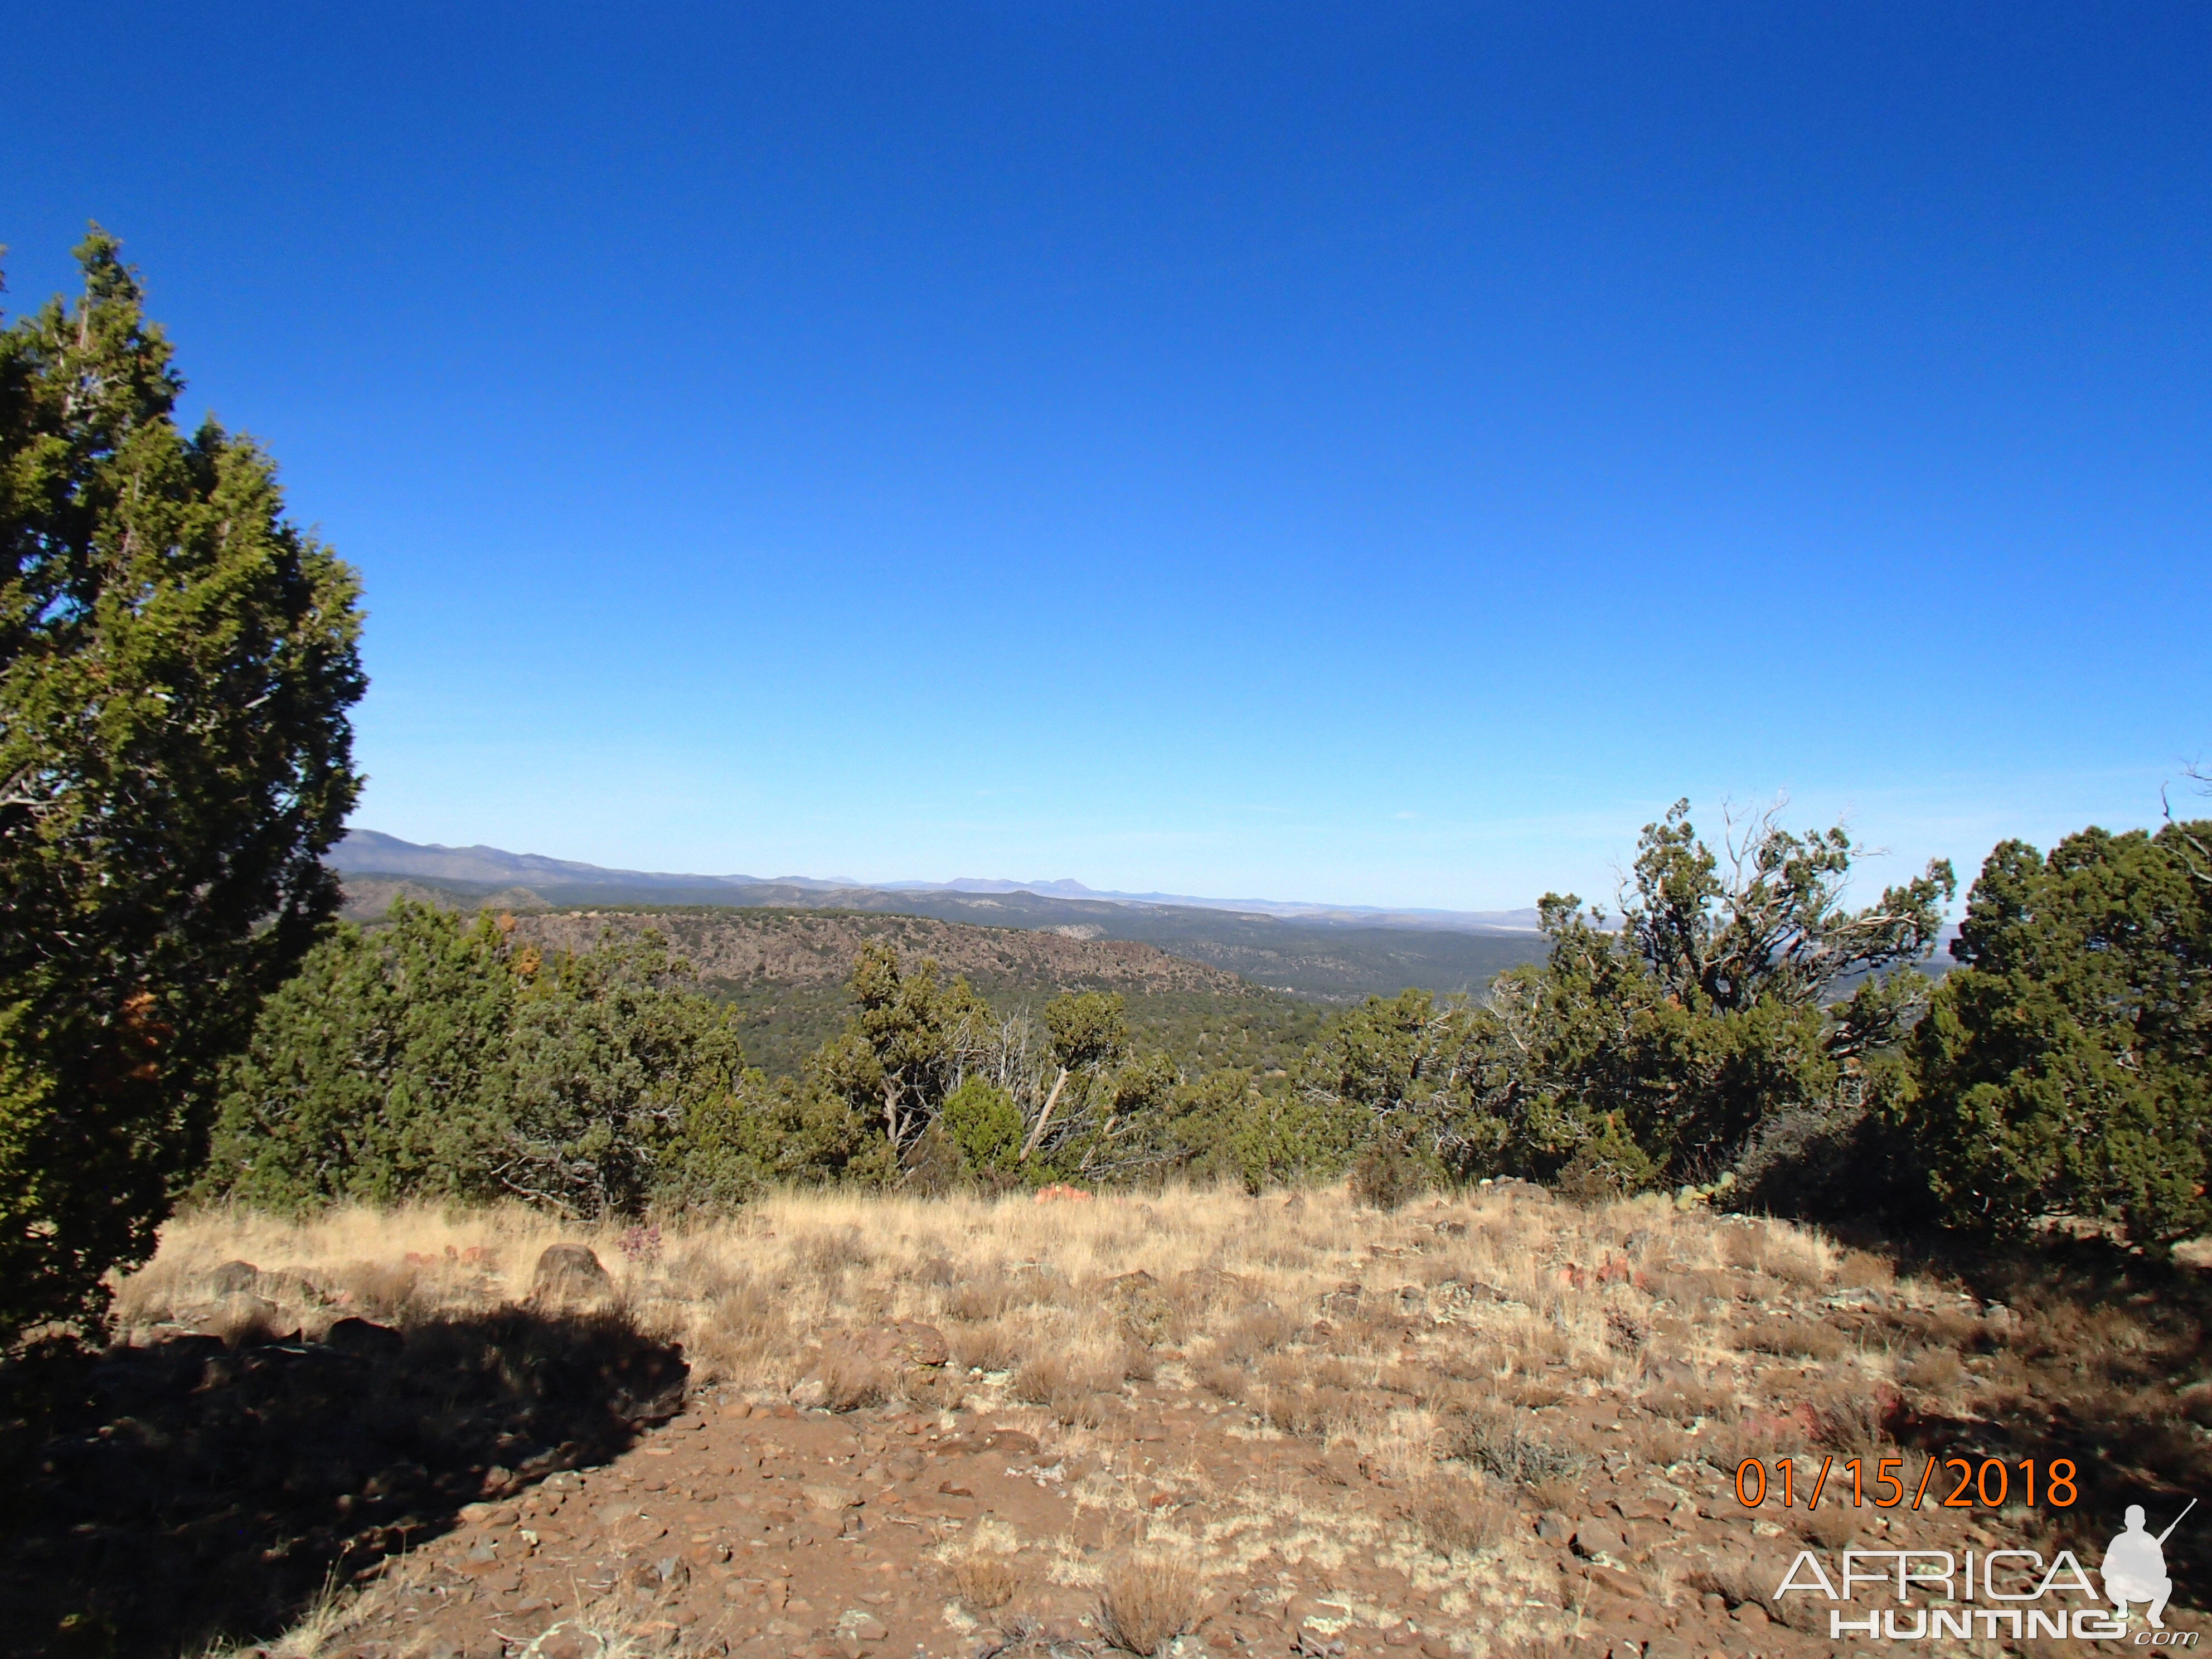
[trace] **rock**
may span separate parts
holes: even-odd
[[[535,1267],[531,1299],[534,1302],[556,1305],[596,1303],[612,1296],[612,1281],[594,1253],[586,1245],[558,1243],[544,1249]]]
[[[889,1630],[872,1613],[863,1609],[854,1609],[847,1612],[839,1618],[836,1628],[839,1636],[848,1636],[865,1643],[880,1642],[888,1638]]]
[[[945,1336],[934,1327],[918,1322],[905,1321],[847,1335],[847,1341],[867,1359],[878,1363],[902,1364],[931,1368],[945,1365],[950,1355]]]
[[[824,1406],[829,1399],[829,1386],[820,1376],[808,1376],[793,1386],[789,1395],[790,1404],[802,1410],[817,1409]]]
[[[1771,1621],[1765,1609],[1758,1603],[1746,1601],[1732,1610],[1731,1618],[1747,1629],[1755,1632],[1765,1630]]]
[[[244,1340],[269,1334],[278,1311],[276,1303],[244,1291],[225,1295],[203,1327],[204,1334],[221,1338],[229,1346],[237,1346]]]
[[[219,1298],[252,1291],[255,1288],[260,1276],[258,1268],[253,1264],[240,1260],[234,1260],[220,1265],[209,1275],[208,1288],[210,1294]]]
[[[1644,1586],[1633,1575],[1608,1565],[1593,1562],[1584,1569],[1587,1582],[1595,1589],[1602,1590],[1625,1601],[1633,1601],[1645,1595]]]
[[[399,1331],[354,1316],[335,1321],[325,1334],[324,1343],[333,1350],[362,1358],[381,1358],[398,1353],[404,1347],[404,1338]]]
[[[1606,1522],[1585,1522],[1577,1528],[1571,1543],[1576,1553],[1586,1558],[1595,1559],[1603,1557],[1620,1562],[1626,1562],[1631,1554],[1627,1540],[1619,1527]]]
[[[1540,1539],[1547,1543],[1559,1544],[1567,1542],[1574,1535],[1575,1523],[1568,1516],[1559,1510],[1549,1510],[1538,1518],[1535,1529]]]

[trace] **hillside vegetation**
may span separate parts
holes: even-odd
[[[586,950],[608,932],[629,937],[657,927],[698,972],[702,988],[729,1004],[749,1060],[773,1077],[796,1077],[806,1057],[842,1030],[850,1009],[845,983],[861,945],[879,941],[912,959],[934,959],[944,972],[966,978],[994,1009],[1036,1012],[1058,995],[1089,991],[1121,995],[1133,1044],[1164,1053],[1186,1073],[1240,1066],[1262,1074],[1287,1071],[1322,1026],[1321,1009],[1251,985],[1234,975],[1134,941],[1076,939],[1058,933],[971,926],[916,917],[823,911],[689,909],[551,913],[518,916],[517,933],[558,949]]]
[[[1337,1006],[1414,986],[1438,994],[1480,992],[1497,974],[1540,958],[1544,941],[1534,933],[1475,933],[1182,906],[1042,896],[1022,890],[998,894],[811,887],[781,883],[688,890],[542,881],[518,884],[348,870],[343,878],[355,920],[374,920],[398,896],[471,909],[487,907],[511,911],[707,908],[741,915],[750,909],[810,910],[917,916],[991,928],[1051,932],[1081,939],[1148,944],[1176,957],[1237,974],[1255,986]]]
[[[1311,1003],[1251,985],[1230,971],[1176,957],[1146,944],[877,913],[690,906],[519,912],[516,935],[556,951],[590,951],[608,937],[629,939],[658,930],[696,972],[698,988],[729,1007],[748,1061],[772,1078],[797,1078],[807,1056],[840,1031],[851,1009],[845,983],[860,945],[872,940],[968,980],[995,1009],[1036,1013],[1055,996],[1085,990],[1120,994],[1133,1043],[1164,1054],[1185,1073],[1240,1066],[1262,1077],[1287,1072],[1321,1028],[1324,1012]],[[387,921],[392,898],[452,904],[454,895],[416,884],[349,880],[348,915],[374,928]]]

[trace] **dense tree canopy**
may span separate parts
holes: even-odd
[[[374,933],[345,927],[309,954],[300,975],[268,1000],[248,1048],[229,1068],[203,1193],[289,1210],[337,1200],[387,1201],[410,1196],[522,1197],[571,1214],[636,1213],[665,1188],[741,1194],[768,1175],[731,1099],[744,1087],[741,1053],[726,1011],[699,993],[658,934],[605,940],[597,951],[570,955],[514,946],[506,925],[483,915],[472,921],[402,899]]]
[[[356,793],[346,712],[362,692],[354,574],[287,519],[272,461],[252,442],[208,422],[186,436],[172,418],[181,383],[114,240],[96,230],[78,250],[85,290],[74,304],[55,301],[0,331],[0,1332],[88,1310],[107,1268],[147,1255],[177,1183],[195,1168],[203,1148],[215,1067],[246,1036],[262,995],[291,971],[336,906],[336,886],[318,856],[337,840]]]

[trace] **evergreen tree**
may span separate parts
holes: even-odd
[[[518,998],[510,1048],[513,1094],[507,1149],[494,1174],[506,1189],[567,1212],[599,1216],[639,1212],[659,1184],[664,1164],[681,1164],[687,1117],[737,1089],[743,1054],[727,1010],[691,990],[690,964],[670,956],[663,935],[650,930],[631,941],[609,934],[593,952],[554,957],[535,973]]]
[[[742,1054],[726,1010],[691,988],[690,970],[655,931],[626,941],[611,933],[593,952],[544,954],[533,945],[513,945],[511,918],[463,918],[399,899],[380,929],[343,928],[310,953],[299,975],[269,1000],[248,1049],[229,1069],[203,1194],[290,1212],[337,1200],[390,1202],[428,1196],[521,1197],[571,1214],[634,1213],[657,1200],[687,1205],[740,1201],[760,1181],[789,1174],[787,1150],[775,1146],[776,1108],[763,1082],[741,1076]]]
[[[848,986],[855,1009],[844,1033],[823,1047],[807,1063],[808,1082],[860,1115],[875,1115],[892,1153],[903,1156],[935,1122],[944,1097],[963,1079],[966,1060],[983,1048],[993,1020],[989,1007],[963,977],[940,986],[936,962],[926,957],[910,971],[902,971],[893,948],[871,940],[860,947]]]
[[[248,1049],[228,1069],[202,1195],[226,1195],[281,1213],[339,1200],[389,1203],[416,1196],[491,1197],[501,1191],[493,1172],[507,1155],[513,1079],[508,1048],[519,978],[536,969],[534,952],[510,967],[501,932],[488,915],[470,924],[455,914],[402,899],[373,934],[347,925],[309,954],[299,974],[267,1000]]]
[[[318,859],[337,838],[356,792],[346,711],[362,695],[354,573],[286,520],[272,463],[253,443],[208,422],[186,437],[172,418],[181,383],[114,240],[96,229],[78,250],[85,291],[72,306],[58,300],[0,331],[0,1334],[96,1310],[103,1273],[149,1255],[175,1188],[202,1156],[216,1067],[245,1041],[261,997],[289,974],[336,908],[336,885]]]
[[[1994,849],[1974,886],[1954,953],[1966,966],[1946,979],[1914,1044],[1916,1095],[1899,1113],[1942,1215],[1953,1224],[2011,1234],[2053,1212],[2120,1224],[2134,1242],[2158,1249],[2212,1224],[2212,896],[2198,866],[2212,822],[2168,824],[2156,836],[2088,830],[2062,841],[2046,857],[2016,840]]]

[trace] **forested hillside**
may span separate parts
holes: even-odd
[[[672,906],[739,915],[753,910],[830,911],[928,918],[990,929],[1055,933],[1077,939],[1146,944],[1175,957],[1232,972],[1255,985],[1308,1000],[1342,1004],[1415,986],[1436,993],[1478,992],[1499,973],[1542,958],[1545,943],[1536,933],[1464,933],[1180,906],[1038,895],[1026,890],[990,894],[766,884],[702,890],[646,890],[538,880],[526,885],[348,870],[343,875],[351,920],[374,921],[397,896],[468,908],[627,910]]]
[[[1231,973],[1131,941],[1079,939],[1055,933],[969,926],[911,915],[702,908],[526,913],[517,917],[516,935],[558,951],[588,951],[609,932],[628,939],[657,928],[697,972],[702,988],[732,1006],[749,1062],[775,1076],[795,1076],[804,1058],[841,1030],[851,1006],[843,985],[863,942],[885,943],[907,958],[933,957],[947,975],[965,977],[1000,1011],[1036,1011],[1056,995],[1085,991],[1115,993],[1123,997],[1132,1036],[1146,1048],[1160,1050],[1193,1073],[1232,1065],[1263,1073],[1286,1070],[1322,1026],[1322,1009],[1247,983]]]

